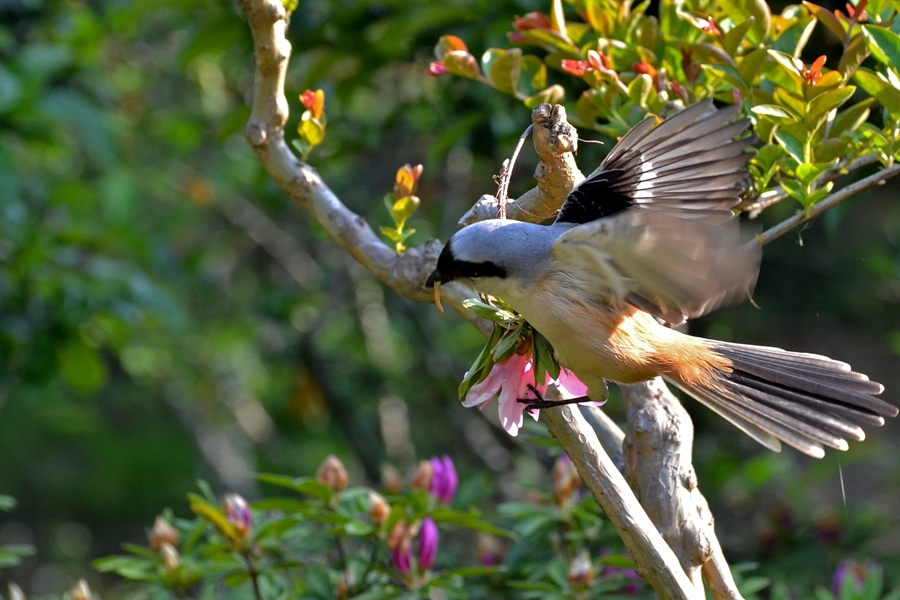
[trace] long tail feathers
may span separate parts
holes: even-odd
[[[818,458],[824,456],[823,445],[845,451],[848,447],[848,440],[861,441],[866,437],[860,425],[882,426],[885,418],[898,415],[898,408],[876,397],[883,391],[883,386],[852,370],[848,364],[817,355],[790,352],[775,348],[703,340],[712,350],[731,361],[732,371],[717,371],[715,376],[706,383],[687,383],[675,377],[666,377],[675,385],[728,420],[763,445],[775,451],[780,451],[782,441],[811,456]]]

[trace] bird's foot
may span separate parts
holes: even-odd
[[[527,384],[528,389],[537,397],[534,399],[517,399],[517,402],[525,405],[524,410],[530,415],[534,410],[554,408],[566,405],[591,401],[587,396],[561,400],[549,400],[545,399],[542,393],[533,385]]]

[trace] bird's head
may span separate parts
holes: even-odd
[[[508,286],[529,281],[540,273],[548,258],[550,247],[558,232],[552,232],[550,227],[509,220],[492,219],[476,223],[460,230],[447,242],[440,255],[435,269],[426,282],[426,286],[438,288],[441,283],[456,281],[485,293],[496,295]]]

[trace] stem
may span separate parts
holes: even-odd
[[[834,193],[817,203],[808,210],[798,213],[766,231],[760,234],[747,245],[764,245],[796,228],[835,206],[864,189],[883,182],[900,174],[900,165],[895,165],[849,185]]]
[[[249,550],[248,551],[241,552],[246,564],[248,574],[251,580],[255,600],[262,600],[262,596],[259,585],[259,574],[253,563]]]

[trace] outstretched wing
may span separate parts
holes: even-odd
[[[555,241],[552,254],[587,296],[603,302],[628,302],[669,322],[676,323],[705,314],[721,305],[739,301],[752,291],[758,271],[760,249],[747,247],[730,209],[739,202],[750,181],[747,165],[752,155],[745,150],[755,142],[755,136],[734,139],[749,128],[749,120],[733,122],[740,112],[736,106],[717,110],[710,100],[696,104],[657,125],[654,118],[644,120],[623,137],[597,170],[571,192],[556,221],[570,228]]]
[[[721,224],[706,220],[686,219],[664,211],[629,210],[571,228],[557,239],[552,249],[555,262],[567,275],[567,285],[577,287],[584,298],[604,303],[627,302],[668,322],[678,324],[707,313],[720,306],[736,303],[749,296],[755,285],[761,253],[758,246],[748,246],[735,219]]]
[[[629,131],[613,149],[597,170],[573,189],[561,209],[556,222],[581,224],[635,207],[671,212],[682,216],[722,221],[731,216],[730,209],[737,204],[751,181],[747,167],[752,154],[745,150],[757,141],[755,136],[734,139],[750,127],[749,119],[733,122],[741,112],[737,105],[717,110],[709,99],[687,108],[659,124],[655,117],[647,118]]]

